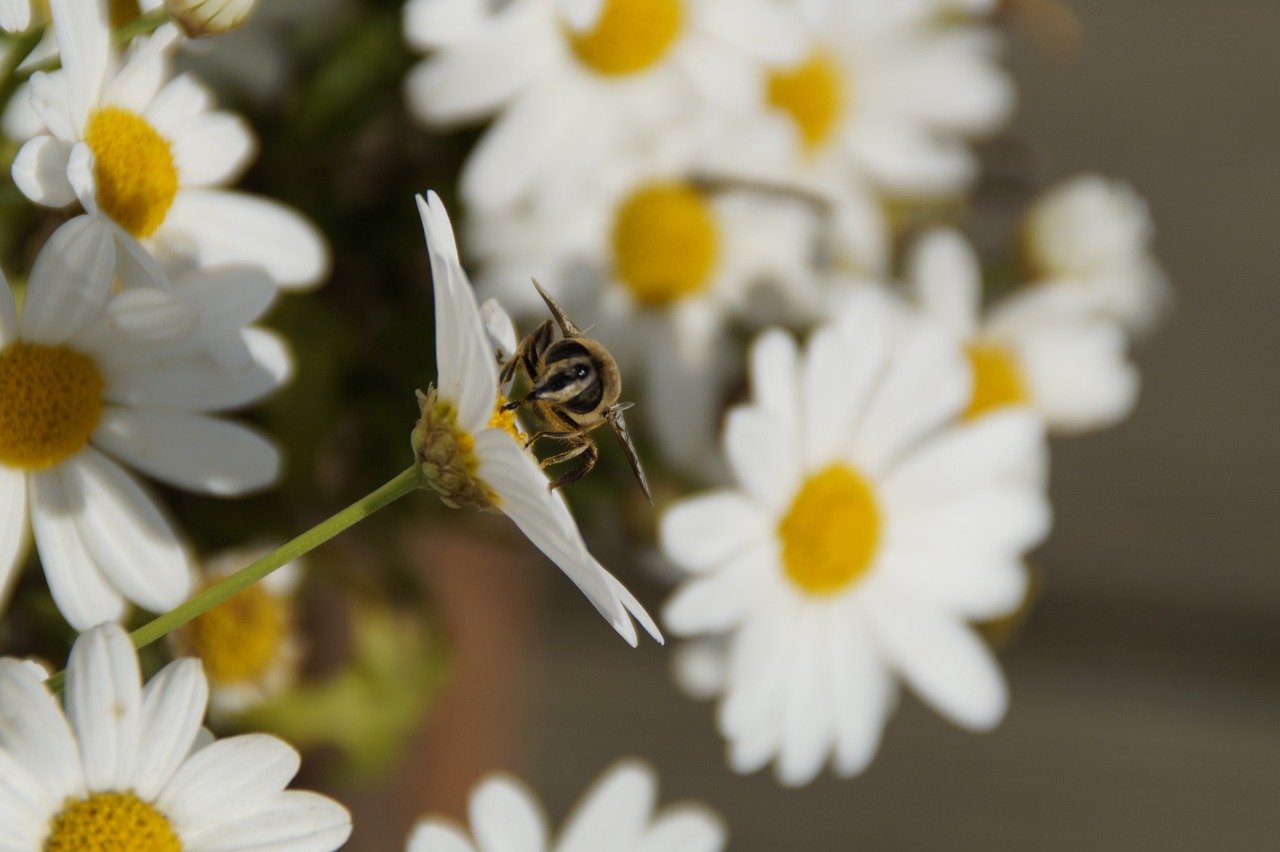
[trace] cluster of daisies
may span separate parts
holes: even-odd
[[[1001,722],[1009,699],[1002,673],[978,626],[1016,613],[1028,598],[1027,556],[1050,532],[1047,435],[1077,435],[1121,422],[1135,404],[1140,379],[1129,357],[1131,337],[1150,328],[1165,303],[1165,279],[1151,252],[1152,227],[1143,201],[1124,184],[1085,174],[1051,187],[1028,204],[997,276],[983,266],[952,212],[965,209],[979,171],[972,143],[1002,131],[1015,103],[989,1],[906,0],[408,0],[403,19],[406,41],[424,55],[405,80],[408,108],[427,126],[442,130],[487,122],[459,173],[463,247],[475,263],[476,288],[531,322],[547,315],[531,275],[612,350],[627,380],[641,446],[668,484],[700,482],[712,489],[661,505],[658,544],[680,581],[661,613],[664,629],[678,637],[673,670],[688,693],[718,701],[716,720],[733,770],[751,773],[770,765],[784,785],[805,785],[826,768],[843,777],[862,772],[873,759],[902,684],[956,725],[986,731]]]

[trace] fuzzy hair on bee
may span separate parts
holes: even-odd
[[[588,473],[598,461],[599,449],[588,433],[607,422],[616,437],[647,500],[652,501],[649,487],[622,415],[634,403],[620,401],[621,377],[615,360],[603,345],[583,333],[534,279],[533,283],[554,318],[546,320],[522,340],[510,358],[502,365],[500,381],[505,384],[518,372],[524,374],[531,386],[525,397],[507,404],[505,410],[529,407],[544,428],[528,436],[526,448],[546,437],[566,443],[566,450],[541,460],[543,467],[585,456],[583,463],[548,483],[551,490],[576,482]],[[558,325],[561,337],[554,337]]]

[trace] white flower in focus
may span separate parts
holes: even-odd
[[[185,850],[289,850],[293,852],[325,852],[339,848],[351,832],[350,814],[337,802],[312,792],[284,789],[300,767],[297,751],[272,735],[250,734],[204,743],[200,738],[208,687],[197,660],[173,661],[142,687],[137,656],[127,634],[113,623],[94,628],[77,638],[67,666],[65,711],[26,664],[12,658],[0,658],[0,762],[4,783],[0,785],[0,845],[14,852],[82,852],[101,849],[133,849],[166,852]]]
[[[506,513],[529,539],[573,581],[618,633],[634,647],[638,640],[632,616],[660,643],[662,634],[637,600],[590,555],[561,492],[548,490],[548,481],[535,457],[527,451],[514,413],[503,408],[507,401],[498,385],[498,363],[490,328],[504,344],[511,342],[496,303],[487,308],[487,324],[458,256],[451,223],[437,195],[429,191],[427,199],[417,197],[431,262],[436,322],[437,381],[427,394],[419,394],[422,417],[413,435],[414,449],[429,483],[448,504]]]
[[[707,110],[745,111],[756,101],[763,83],[761,60],[788,62],[800,47],[798,23],[791,11],[767,0],[516,0],[493,12],[480,0],[412,0],[405,6],[404,29],[409,43],[432,54],[409,73],[406,83],[410,106],[426,123],[448,125],[498,116],[473,150],[459,180],[462,197],[477,211],[505,208],[547,192],[564,191],[571,199],[582,181],[607,171],[630,152],[679,129]]]
[[[297,681],[302,661],[303,645],[294,614],[296,593],[302,580],[303,565],[295,559],[168,635],[176,656],[188,656],[200,659],[210,685],[210,715],[214,718],[240,714],[284,692]],[[247,547],[222,552],[203,560],[199,577],[204,587],[212,586],[270,552],[264,547]]]
[[[550,838],[546,817],[534,794],[519,780],[503,773],[492,773],[473,789],[469,802],[470,834],[450,820],[428,816],[416,825],[408,841],[405,852],[494,852],[499,849],[529,852],[719,852],[726,846],[727,832],[722,819],[706,806],[691,802],[668,805],[655,812],[658,782],[650,765],[633,758],[614,763],[583,795],[553,843]]]
[[[1023,251],[1035,282],[1068,282],[1087,290],[1100,312],[1113,317],[1134,332],[1149,330],[1168,303],[1170,295],[1167,278],[1151,252],[1154,227],[1145,201],[1128,185],[1087,173],[1065,181],[1050,189],[1030,207],[1022,227]]]
[[[278,388],[289,376],[292,364],[286,345],[271,332],[243,327],[272,285],[260,271],[251,269],[192,274],[181,285],[191,299],[223,299],[223,312],[200,311],[200,324],[182,341],[152,344],[118,327],[123,315],[134,332],[147,331],[145,306],[130,303],[117,317],[111,310],[120,298],[151,291],[125,291],[109,301],[115,263],[115,242],[89,216],[80,216],[64,224],[49,239],[32,266],[20,319],[8,285],[0,293],[0,524],[0,589],[9,589],[30,525],[53,598],[62,613],[77,630],[122,617],[127,599],[151,611],[165,611],[184,601],[190,590],[190,557],[183,542],[152,496],[109,455],[167,484],[214,495],[237,495],[267,486],[277,477],[280,456],[273,445],[247,427],[207,414],[245,405]],[[213,349],[246,359],[235,364],[217,362]],[[163,327],[168,313],[162,310],[152,319]]]
[[[1017,291],[983,312],[979,262],[968,243],[956,232],[939,230],[923,235],[913,247],[908,263],[910,285],[922,310],[949,330],[964,345],[974,373],[974,388],[965,413],[971,418],[1010,406],[1027,406],[1041,416],[1052,432],[1077,433],[1116,424],[1133,410],[1139,386],[1139,374],[1127,357],[1128,337],[1115,321],[1099,315],[1087,291],[1063,281]]]
[[[750,350],[751,402],[730,412],[724,435],[725,451],[738,485],[678,502],[661,518],[660,541],[664,553],[690,575],[663,610],[667,628],[680,636],[723,636],[728,642],[717,718],[735,771],[754,772],[773,760],[779,780],[789,785],[807,784],[828,761],[844,777],[862,772],[877,750],[883,726],[895,706],[899,677],[938,712],[962,727],[984,731],[997,725],[1006,710],[1007,688],[993,655],[969,624],[1013,612],[1023,600],[1028,582],[1021,556],[1047,533],[1050,513],[1042,488],[1021,473],[1043,453],[1043,429],[1028,411],[1006,411],[964,424],[957,421],[970,394],[970,376],[963,356],[944,333],[867,288],[851,299],[848,312],[813,334],[802,353],[788,334],[775,330],[762,333]],[[698,690],[716,687],[714,648],[707,648],[683,678]]]
[[[33,74],[30,84],[32,104],[45,129],[22,145],[11,171],[16,185],[34,203],[59,208],[78,200],[89,213],[106,218],[124,251],[120,259],[145,266],[151,263],[148,251],[164,262],[175,257],[207,268],[236,262],[262,266],[282,287],[314,287],[328,270],[327,246],[315,226],[295,211],[275,201],[220,188],[238,177],[252,159],[257,144],[245,121],[231,113],[212,111],[212,94],[190,76],[170,77],[169,54],[178,34],[168,25],[135,42],[121,65],[114,50],[102,0],[51,0],[51,13],[63,63],[60,71]]]

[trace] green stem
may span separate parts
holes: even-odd
[[[132,632],[131,637],[135,647],[142,648],[225,601],[238,592],[257,582],[285,564],[301,556],[382,508],[421,486],[422,481],[420,470],[416,463],[379,488],[307,531],[225,579],[201,592],[173,610],[158,617]],[[56,694],[62,690],[65,682],[65,671],[54,674],[46,682],[47,689]]]
[[[45,31],[44,27],[37,26],[18,36],[14,39],[0,73],[0,103],[7,104],[19,85],[28,75],[24,74],[21,79],[17,73],[18,66],[22,64],[41,41]]]

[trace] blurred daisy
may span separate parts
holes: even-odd
[[[0,588],[7,589],[23,553],[29,522],[54,601],[77,630],[122,617],[127,599],[151,611],[166,611],[184,600],[190,591],[190,560],[187,549],[153,497],[109,455],[168,484],[215,495],[241,494],[269,485],[277,476],[280,456],[272,444],[246,427],[207,413],[244,405],[277,388],[290,374],[289,350],[272,333],[240,327],[246,303],[236,294],[224,313],[204,312],[199,326],[184,341],[166,344],[143,343],[119,328],[108,301],[115,262],[115,242],[85,215],[66,222],[49,239],[32,266],[20,319],[8,285],[0,293],[0,502]],[[193,276],[185,286],[208,297],[271,289],[261,272],[232,270]],[[248,362],[234,368],[213,360],[206,344],[233,339],[247,352]],[[133,303],[124,311],[133,330],[146,331],[145,311]],[[163,326],[164,311],[154,319]]]
[[[297,680],[302,660],[302,644],[294,613],[294,599],[304,573],[298,561],[290,562],[168,635],[176,656],[191,656],[201,660],[210,685],[210,715],[215,718],[239,714],[284,692]],[[269,552],[267,548],[240,548],[219,553],[203,561],[199,578],[204,587],[212,586]]]
[[[1051,431],[1073,434],[1112,425],[1126,417],[1135,405],[1139,383],[1138,371],[1127,359],[1128,337],[1114,321],[1100,316],[1086,290],[1061,282],[1023,290],[1001,300],[983,314],[980,265],[969,244],[956,232],[938,230],[922,236],[914,246],[908,262],[910,283],[921,308],[963,343],[973,369],[974,384],[965,415],[971,418],[1010,406],[1027,406],[1041,416]]]
[[[514,412],[503,410],[507,400],[499,388],[497,355],[492,334],[514,348],[514,336],[507,333],[511,325],[494,302],[488,305],[483,318],[458,256],[451,223],[437,195],[429,191],[427,198],[417,197],[431,263],[436,317],[437,382],[418,398],[422,417],[413,434],[413,446],[428,482],[447,504],[507,514],[530,540],[564,571],[613,627],[634,647],[638,642],[632,616],[659,642],[662,634],[636,599],[590,555],[561,492],[548,490],[548,481],[535,457],[527,451]]]
[[[727,831],[720,817],[704,805],[692,802],[669,805],[654,813],[658,782],[651,766],[633,758],[621,760],[609,768],[582,797],[553,843],[550,838],[546,817],[533,792],[514,777],[498,772],[488,776],[472,791],[469,803],[470,835],[450,820],[428,816],[415,826],[406,846],[406,852],[489,852],[518,849],[528,852],[718,852],[726,846]]]
[[[412,0],[405,6],[404,29],[409,44],[433,54],[410,72],[406,82],[410,106],[426,123],[448,125],[499,115],[472,152],[460,178],[461,193],[469,205],[482,210],[504,208],[548,190],[576,188],[583,179],[605,171],[650,140],[673,132],[711,105],[715,110],[747,110],[763,87],[762,61],[793,61],[800,46],[798,23],[788,8],[765,0],[516,0],[491,13],[482,0]]]
[[[774,329],[758,337],[750,352],[752,402],[730,412],[724,435],[725,451],[738,485],[676,503],[661,519],[660,547],[690,577],[663,609],[666,626],[679,636],[725,635],[729,641],[717,720],[736,772],[753,772],[774,760],[778,779],[791,786],[809,782],[829,760],[838,775],[862,772],[876,752],[884,723],[897,701],[896,675],[949,720],[968,729],[988,730],[1001,721],[1007,705],[1007,689],[991,652],[968,623],[1007,614],[1019,606],[1027,588],[1021,555],[1045,536],[1050,520],[1045,494],[1028,479],[1011,474],[1030,465],[1043,448],[1042,428],[1027,411],[1003,412],[961,425],[956,421],[971,393],[968,365],[947,336],[922,319],[897,314],[881,292],[861,290],[839,322],[816,330],[802,354],[790,336]],[[713,689],[718,679],[705,670],[691,677],[684,678]],[[716,660],[713,648],[697,665]]]
[[[1070,179],[1050,189],[1030,207],[1023,224],[1023,252],[1034,281],[1069,282],[1087,291],[1100,312],[1115,318],[1132,331],[1148,331],[1167,305],[1170,295],[1166,276],[1150,251],[1154,229],[1145,201],[1128,185],[1087,173]]]
[[[245,262],[262,266],[284,288],[317,285],[329,267],[326,244],[314,226],[294,210],[271,200],[218,188],[238,178],[253,157],[257,143],[244,121],[231,113],[211,111],[212,95],[188,75],[170,79],[169,54],[178,34],[168,25],[135,42],[121,65],[115,55],[103,0],[51,0],[50,7],[63,65],[60,71],[33,74],[30,84],[31,102],[45,129],[22,145],[12,168],[14,182],[27,197],[41,205],[60,208],[78,200],[88,213],[105,218],[124,251],[120,260],[148,266],[148,250],[163,261],[178,257],[203,267]]]
[[[92,628],[75,642],[67,667],[65,713],[31,669],[13,658],[0,658],[0,714],[7,722],[0,731],[0,753],[4,782],[0,787],[0,845],[15,852],[67,852],[106,849],[180,850],[184,849],[327,851],[337,849],[351,833],[350,815],[341,805],[317,793],[283,789],[299,769],[299,755],[288,744],[270,735],[252,734],[203,743],[201,728],[208,688],[198,661],[187,659],[168,664],[143,689],[136,653],[126,633],[113,623]]]

